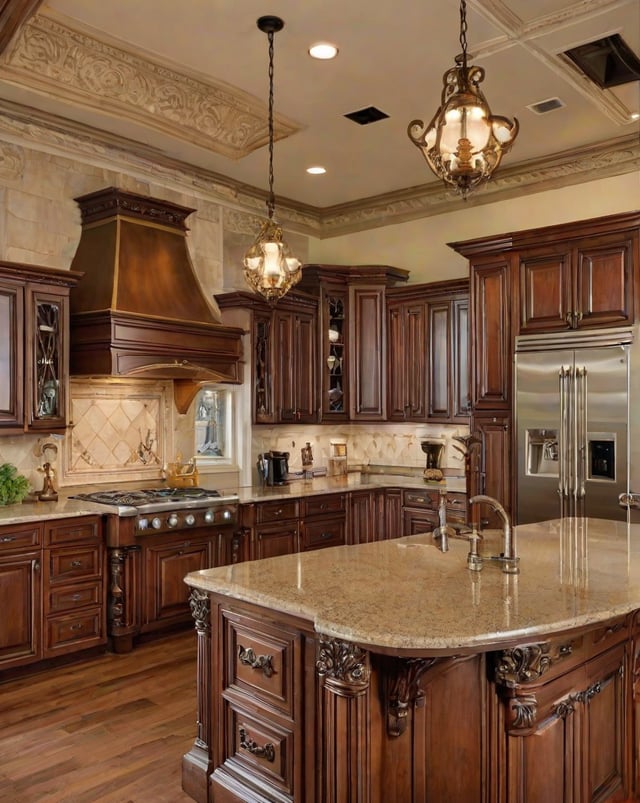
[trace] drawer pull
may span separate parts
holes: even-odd
[[[12,536],[2,536],[4,537],[0,538],[0,542],[4,543],[8,543],[14,541],[16,537]]]
[[[252,648],[246,648],[239,644],[238,651],[238,656],[240,663],[253,669],[261,670],[264,676],[268,678],[272,677],[275,671],[272,664],[273,656],[269,655],[265,655],[257,656]]]
[[[283,510],[281,509],[277,509],[279,510],[275,510],[273,514],[275,516],[280,516],[283,514]]]
[[[82,597],[80,593],[74,593],[71,598],[72,601],[79,601]]]
[[[325,532],[321,533],[321,538],[327,540],[325,539],[329,539],[334,535],[330,532]]]
[[[80,560],[73,560],[70,564],[72,568],[80,568],[83,566],[83,562]]]
[[[70,630],[75,631],[79,631],[84,629],[84,625],[81,623],[77,623],[70,626]]]
[[[246,750],[256,757],[265,759],[270,762],[274,762],[275,758],[275,746],[271,743],[266,743],[262,748],[254,741],[249,738],[245,728],[239,728],[240,743],[240,747]]]

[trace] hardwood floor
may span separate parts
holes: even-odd
[[[191,800],[181,789],[181,757],[191,748],[196,732],[196,635],[190,631],[139,646],[128,655],[106,654],[77,665],[51,669],[36,675],[0,683],[0,802],[5,803],[97,803],[185,803]]]

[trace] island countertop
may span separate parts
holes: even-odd
[[[480,573],[467,570],[468,542],[451,538],[449,551],[443,554],[433,543],[431,535],[420,535],[361,545],[336,547],[189,573],[185,579],[187,585],[304,618],[325,635],[390,652],[435,653],[489,649],[514,640],[531,639],[603,622],[640,608],[640,525],[596,519],[563,519],[515,527],[521,572],[517,575],[504,574],[496,563],[486,562]],[[488,534],[480,549],[483,555],[499,553],[499,542],[491,543],[494,535]]]

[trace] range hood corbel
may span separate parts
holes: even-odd
[[[241,383],[242,329],[222,325],[213,304],[205,296],[193,268],[186,243],[186,219],[194,210],[164,201],[130,193],[112,187],[77,198],[82,217],[82,233],[71,268],[85,274],[71,294],[71,376],[148,378],[174,380],[174,393],[179,409],[206,382]]]

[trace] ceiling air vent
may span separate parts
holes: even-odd
[[[570,59],[593,81],[600,87],[604,89],[640,80],[640,60],[618,33],[610,36],[587,43],[565,51],[565,55]]]
[[[371,106],[343,115],[347,118],[361,125],[366,125],[389,117],[390,116],[375,107]]]
[[[563,107],[566,105],[561,99],[555,97],[531,104],[525,107],[535,113],[541,115]]]

